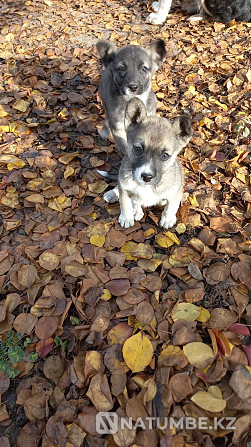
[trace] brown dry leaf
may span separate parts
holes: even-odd
[[[39,257],[39,263],[41,267],[47,270],[52,271],[56,269],[58,267],[59,263],[59,257],[55,254],[48,250],[46,251],[44,251]]]
[[[245,400],[250,398],[251,396],[251,373],[245,366],[239,365],[237,365],[230,379],[229,384],[234,391],[240,398],[241,399]]]
[[[77,424],[73,423],[67,425],[68,435],[67,437],[70,444],[75,447],[81,447],[83,444],[84,439],[86,435],[86,431],[85,433]]]
[[[130,285],[130,283],[127,279],[123,279],[122,278],[118,279],[115,279],[107,282],[106,285],[107,290],[113,295],[116,296],[121,296],[127,293],[129,289]]]
[[[136,310],[135,316],[138,321],[143,324],[150,324],[153,319],[154,315],[154,312],[153,308],[150,303],[146,301],[143,301],[137,305]]]
[[[96,374],[91,380],[88,390],[86,394],[92,402],[95,407],[98,411],[110,411],[113,407],[113,402],[111,393],[109,387],[108,381],[106,375],[102,374]]]
[[[119,344],[123,345],[126,340],[131,337],[133,330],[127,323],[122,322],[117,324],[111,329],[110,329],[107,335],[107,339],[110,346],[111,345],[119,343]]]
[[[193,388],[190,379],[186,373],[178,373],[171,377],[171,378],[169,382],[169,387],[172,393],[173,397],[176,402],[180,402],[188,396],[188,395],[193,393]]]
[[[54,355],[47,358],[44,363],[43,370],[45,376],[49,379],[56,384],[57,384],[64,371],[65,366],[64,361],[63,359],[56,355]]]
[[[232,324],[237,321],[237,315],[233,312],[228,309],[218,308],[216,308],[211,311],[210,319],[209,317],[208,323],[207,321],[209,327],[212,328],[219,330],[219,331],[227,329]]]
[[[35,332],[37,336],[40,340],[45,340],[51,337],[56,331],[58,327],[58,326],[57,322],[55,318],[51,316],[47,316],[49,317],[41,317],[37,323],[35,328]]]
[[[88,351],[86,354],[85,360],[84,373],[85,377],[88,378],[98,373],[104,373],[105,368],[103,362],[103,358],[101,354],[99,352],[95,351]]]
[[[225,264],[221,262],[217,262],[206,269],[203,272],[208,284],[213,285],[217,284],[222,281],[226,280],[229,276],[230,274],[230,268]]]
[[[134,440],[136,433],[136,429],[134,428],[128,428],[126,425],[122,430],[121,425],[119,422],[119,427],[116,433],[112,435],[113,437],[113,439],[116,445],[120,447],[127,447],[131,446]]]
[[[166,366],[174,366],[178,369],[180,369],[186,366],[188,362],[188,361],[180,347],[171,345],[167,346],[169,347],[163,349],[160,354],[158,358],[158,365],[159,367]]]
[[[30,335],[34,328],[37,323],[38,320],[36,316],[30,313],[20,313],[15,319],[13,323],[13,326],[17,332],[21,332],[19,333],[24,334]]]
[[[18,281],[20,285],[26,288],[30,287],[36,280],[37,272],[37,270],[35,266],[31,265],[23,265],[18,271]]]

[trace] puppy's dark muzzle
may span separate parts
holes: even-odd
[[[132,82],[128,84],[128,86],[129,90],[133,93],[136,93],[139,87],[139,85],[135,83]]]
[[[153,179],[153,175],[151,174],[146,173],[142,173],[141,176],[142,180],[146,183],[148,183]]]

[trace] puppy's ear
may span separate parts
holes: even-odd
[[[166,55],[166,51],[165,44],[164,40],[160,39],[157,39],[150,44],[149,49],[151,56],[157,67],[155,67],[156,69],[160,67],[162,62],[164,59]]]
[[[188,143],[193,133],[193,130],[191,118],[186,114],[184,114],[174,120],[173,126],[173,130],[177,136],[177,137],[180,141],[183,147]]]
[[[104,40],[99,40],[96,45],[97,50],[102,61],[105,67],[106,67],[111,63],[115,56],[117,50],[116,46],[112,43],[108,41]]]
[[[145,106],[143,102],[140,99],[136,98],[132,98],[128,103],[126,108],[125,115],[125,127],[126,129],[131,125],[139,124],[140,123],[145,119],[147,115]]]

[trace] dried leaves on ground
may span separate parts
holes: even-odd
[[[250,23],[227,24],[188,22],[176,4],[163,26],[153,26],[145,22],[149,7],[146,2],[34,0],[20,1],[5,0],[0,8],[1,13],[0,170],[0,233],[0,332],[1,336],[0,377],[1,404],[0,441],[2,446],[53,447],[114,446],[246,446],[250,445],[251,369],[250,327],[251,321],[251,236],[250,149]],[[95,50],[97,38],[109,39],[119,47],[132,43],[145,46],[154,39],[161,38],[166,41],[167,57],[152,83],[158,99],[158,114],[173,119],[184,110],[192,115],[194,126],[193,138],[180,157],[185,175],[185,189],[176,227],[164,232],[158,225],[161,208],[146,210],[144,218],[126,231],[118,225],[119,204],[107,205],[102,198],[102,193],[116,184],[98,175],[97,168],[116,173],[120,163],[120,157],[112,141],[101,141],[97,131],[104,117],[98,87],[102,67]],[[99,411],[115,411],[119,419],[124,417],[146,421],[148,417],[171,418],[206,418],[211,428],[161,427],[145,430],[141,427],[120,429],[115,434],[101,435],[96,431],[95,417]],[[214,420],[235,417],[235,429],[227,427],[227,420],[218,426]]]

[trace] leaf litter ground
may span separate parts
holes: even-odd
[[[197,446],[250,445],[251,376],[250,326],[251,322],[250,193],[250,24],[188,23],[177,4],[163,26],[153,26],[145,22],[148,4],[144,2],[31,0],[19,2],[7,0],[1,7],[1,13],[0,172],[1,243],[0,250],[0,330],[1,336],[0,379],[1,399],[0,440],[2,446],[50,447],[55,446]],[[116,173],[121,160],[112,141],[102,142],[96,132],[104,117],[98,89],[102,68],[95,49],[97,38],[106,38],[121,46],[134,43],[145,46],[155,38],[164,38],[168,54],[152,85],[158,98],[158,114],[173,119],[184,110],[193,116],[194,136],[180,157],[186,180],[184,195],[178,218],[178,225],[169,231],[163,231],[158,225],[161,209],[147,210],[144,218],[131,229],[122,230],[117,222],[119,205],[105,205],[102,193],[114,185],[97,174],[97,167]],[[215,417],[236,417],[235,430],[220,426],[212,429],[126,429],[113,435],[100,435],[96,432],[95,417],[98,411],[116,411],[119,417],[145,418],[157,415],[161,418],[206,417],[209,422]]]

